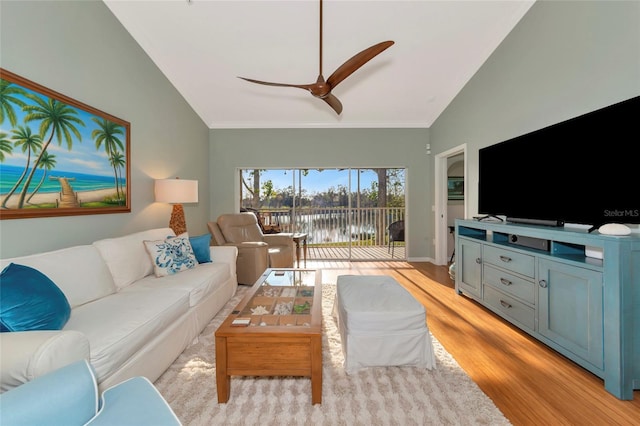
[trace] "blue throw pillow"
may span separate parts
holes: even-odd
[[[0,273],[0,332],[14,331],[43,330],[60,330],[70,318],[71,308],[67,299],[62,291],[45,275],[39,271],[27,266],[11,263]]]
[[[207,263],[212,262],[210,249],[210,245],[211,235],[206,233],[205,235],[194,237],[189,238],[191,244],[198,263]]]

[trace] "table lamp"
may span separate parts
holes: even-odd
[[[174,179],[165,179],[155,180],[155,201],[173,204],[173,208],[169,225],[177,236],[187,231],[185,217],[182,203],[194,203],[198,202],[198,180],[187,180],[176,178]]]

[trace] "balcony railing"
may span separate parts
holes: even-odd
[[[335,208],[306,208],[286,209],[259,209],[266,225],[279,225],[282,232],[296,232],[307,233],[307,245],[320,246],[346,246],[350,243],[352,247],[381,246],[388,244],[388,228],[391,223],[404,219],[405,207],[369,208],[350,208],[339,207]]]

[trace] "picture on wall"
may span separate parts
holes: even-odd
[[[130,123],[115,117],[0,68],[0,219],[8,219],[130,212]]]
[[[448,177],[448,200],[464,200],[464,177]]]

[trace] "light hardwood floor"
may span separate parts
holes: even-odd
[[[621,401],[604,390],[602,380],[518,329],[470,299],[456,294],[446,267],[429,263],[385,262],[315,262],[310,262],[306,267],[322,269],[324,282],[335,282],[338,275],[391,275],[413,294],[426,308],[428,327],[435,337],[514,425],[640,425],[640,391],[634,391],[634,401]]]

